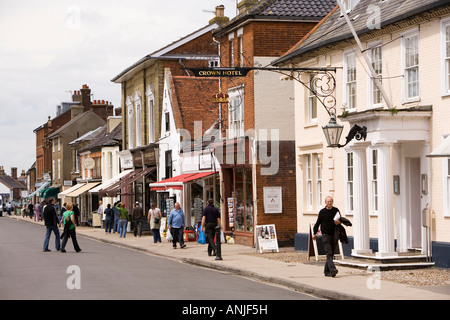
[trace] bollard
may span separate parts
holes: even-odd
[[[220,226],[216,226],[216,256],[215,260],[223,260],[221,256],[221,241]]]

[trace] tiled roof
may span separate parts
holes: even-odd
[[[5,174],[6,175],[0,176],[0,183],[4,184],[6,186],[11,189],[26,189],[26,186],[21,183],[10,176]]]
[[[267,7],[259,12],[260,15],[271,16],[285,16],[308,17],[323,17],[336,6],[336,0],[271,0],[269,1],[261,1],[261,4],[268,3]]]
[[[373,21],[374,10],[368,10],[370,5],[375,6],[380,10],[380,24],[381,28],[388,26],[400,21],[409,19],[416,15],[450,4],[448,0],[390,0],[386,1],[374,0],[361,0],[349,14],[352,24],[358,35],[370,32],[374,30],[374,26],[367,22]],[[340,10],[337,6],[334,11],[323,19],[312,31],[286,54],[279,59],[273,62],[273,64],[281,63],[304,53],[318,48],[345,40],[353,38],[353,36]]]
[[[89,143],[80,150],[78,151],[81,153],[91,150],[98,149],[104,146],[112,146],[121,144],[122,136],[122,125],[120,122],[109,134],[107,131],[107,127],[106,125],[96,132]]]

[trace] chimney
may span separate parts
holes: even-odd
[[[257,0],[241,0],[237,5],[237,7],[239,11],[239,15],[246,14],[254,5],[258,4],[259,1]]]
[[[4,167],[2,166],[0,166],[0,176],[5,176]]]
[[[215,11],[215,17],[209,21],[209,23],[210,25],[215,23],[221,25],[222,25],[226,24],[229,20],[229,18],[227,17],[225,17],[224,13],[225,7],[222,5],[218,5],[220,6],[216,6]]]
[[[11,177],[16,180],[17,178],[17,167],[12,167],[11,170]]]
[[[72,96],[72,101],[75,102],[81,102],[82,100],[81,91],[77,90],[75,90],[73,95]]]
[[[78,105],[74,105],[70,107],[71,115],[71,120],[73,119],[84,112],[83,110],[83,106]]]
[[[89,111],[91,108],[91,91],[89,87],[85,84],[82,86],[81,93],[81,104],[83,108],[84,111]]]
[[[48,116],[47,126],[48,130],[49,133],[53,131],[52,124],[51,116]]]

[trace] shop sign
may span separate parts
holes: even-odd
[[[276,229],[274,224],[269,224],[271,225],[257,225],[256,228],[257,242],[258,248],[260,253],[263,253],[263,251],[272,251],[276,250],[276,252],[279,252],[278,242],[277,240]]]
[[[267,214],[271,214],[282,213],[282,187],[265,187],[263,188],[264,198],[264,212]]]
[[[252,68],[240,68],[236,67],[238,68],[186,68],[189,70],[194,73],[195,78],[196,77],[243,77],[247,76],[248,72],[252,70]]]

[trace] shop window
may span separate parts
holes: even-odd
[[[165,152],[165,179],[171,178],[172,176],[172,151],[170,150]]]
[[[252,177],[250,168],[236,168],[234,171],[234,187],[235,209],[235,231],[253,232],[253,215],[252,192],[252,182],[251,177]]]

